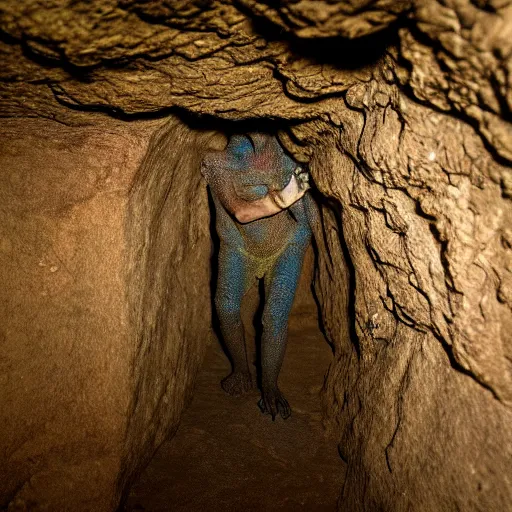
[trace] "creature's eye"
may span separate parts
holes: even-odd
[[[251,141],[247,137],[243,136],[233,136],[229,144],[231,153],[237,158],[245,158],[250,155],[253,151],[253,147]]]

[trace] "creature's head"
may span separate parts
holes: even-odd
[[[259,133],[253,133],[246,135],[235,135],[231,137],[227,146],[223,151],[215,151],[207,154],[202,163],[202,173],[224,208],[242,223],[249,222],[273,215],[287,208],[302,197],[309,187],[308,174],[286,154],[275,136]]]
[[[297,165],[285,152],[275,136],[259,133],[252,133],[245,135],[233,135],[230,139],[226,149],[222,151],[211,152],[206,155],[202,163],[202,172],[208,182],[216,175],[217,180],[223,174],[241,173],[253,177],[256,181],[258,176],[276,176],[276,189],[283,188],[290,178]]]

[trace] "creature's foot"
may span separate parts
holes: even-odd
[[[221,382],[221,386],[224,391],[230,395],[235,396],[239,396],[252,389],[253,387],[252,377],[251,377],[250,373],[234,372],[225,378]]]
[[[271,414],[273,422],[278,413],[284,420],[291,416],[291,409],[287,401],[277,387],[263,392],[262,393],[262,397],[258,403],[259,407],[264,414]]]

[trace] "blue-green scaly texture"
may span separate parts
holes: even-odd
[[[261,354],[261,393],[260,409],[274,417],[279,414],[286,419],[291,413],[290,406],[278,388],[278,378],[284,357],[287,339],[288,320],[300,275],[305,252],[311,240],[313,223],[318,221],[317,207],[308,192],[290,207],[274,215],[244,224],[237,221],[230,212],[247,202],[256,201],[266,196],[269,192],[282,190],[289,182],[298,165],[283,149],[274,136],[258,133],[232,136],[225,150],[208,153],[202,162],[202,172],[210,186],[216,209],[216,227],[220,242],[218,277],[215,303],[223,337],[233,365],[233,372],[221,382],[223,389],[230,394],[237,395],[249,390],[253,385],[248,366],[241,315],[241,300],[257,278],[264,280],[265,292]]]

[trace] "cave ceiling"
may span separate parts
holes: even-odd
[[[512,40],[511,33],[512,3],[508,1],[414,0],[289,1],[219,0],[98,0],[87,2],[68,0],[2,0],[1,5],[2,57],[2,116],[66,117],[65,109],[59,112],[56,103],[80,110],[102,110],[118,115],[155,115],[176,107],[225,119],[268,118],[297,122],[317,119],[342,126],[347,95],[360,96],[369,84],[398,86],[410,96],[433,109],[455,115],[472,124],[499,158],[512,162],[512,132],[510,124],[512,101]]]

